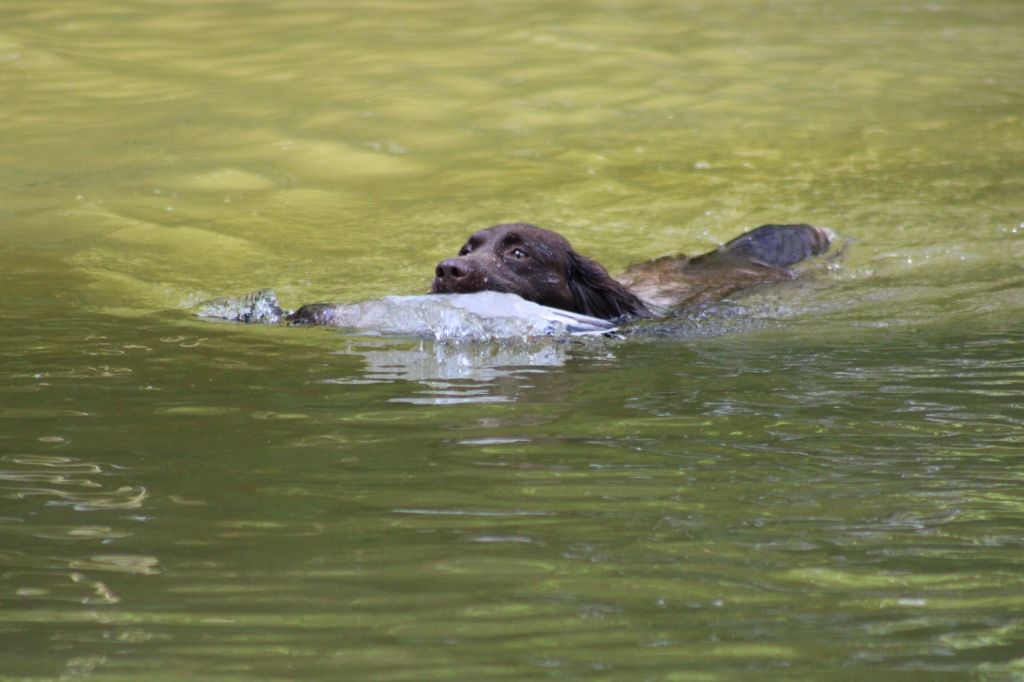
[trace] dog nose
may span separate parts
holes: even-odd
[[[438,264],[435,273],[436,278],[443,280],[457,280],[466,276],[468,270],[464,263],[459,259],[448,259]]]

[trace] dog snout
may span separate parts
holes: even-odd
[[[435,271],[435,277],[439,280],[453,282],[464,278],[470,273],[470,268],[465,261],[457,258],[445,260],[438,264]]]
[[[462,258],[452,258],[441,262],[436,266],[432,289],[433,293],[467,293],[480,290],[482,277],[479,266],[475,261]]]

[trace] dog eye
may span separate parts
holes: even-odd
[[[529,256],[524,250],[519,248],[515,248],[512,252],[512,256],[517,259],[523,259]]]
[[[459,250],[458,255],[460,256],[464,256],[468,254],[471,250],[469,244],[465,245]]]

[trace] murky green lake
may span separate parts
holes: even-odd
[[[1020,680],[1024,674],[1024,12],[1021,1],[743,0],[264,2],[6,0],[0,7],[0,247],[0,678],[9,679],[184,680]],[[469,345],[346,336],[335,330],[220,324],[193,318],[191,307],[208,298],[273,286],[286,305],[425,292],[437,261],[454,253],[472,229],[518,219],[557,229],[613,271],[655,255],[706,250],[761,222],[827,224],[850,241],[845,257],[658,333],[619,340]]]

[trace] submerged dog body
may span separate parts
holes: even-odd
[[[612,278],[601,264],[577,253],[563,236],[527,223],[495,225],[472,234],[457,256],[437,264],[431,293],[472,293],[489,290],[514,294],[542,305],[605,319],[627,319],[654,316],[673,308],[719,300],[737,290],[757,284],[793,279],[796,275],[789,267],[804,259],[827,251],[832,240],[827,230],[809,225],[765,225],[743,234],[714,251],[692,258],[682,255],[664,257],[630,267],[619,279]]]

